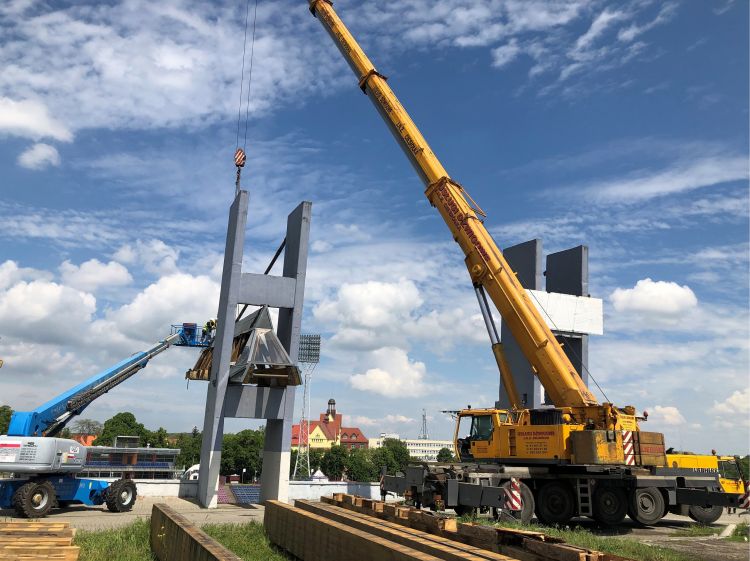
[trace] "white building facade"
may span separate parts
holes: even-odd
[[[437,460],[437,455],[442,448],[448,448],[453,454],[453,442],[449,440],[415,439],[402,439],[398,434],[386,433],[381,433],[379,437],[374,439],[370,439],[370,448],[381,448],[385,439],[394,439],[402,441],[406,446],[410,456],[421,461],[433,462]]]

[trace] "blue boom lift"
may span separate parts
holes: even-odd
[[[131,510],[136,500],[137,493],[135,484],[130,479],[120,479],[111,483],[96,479],[77,478],[76,474],[83,470],[87,455],[86,447],[73,440],[56,437],[69,421],[80,413],[97,398],[125,381],[147,365],[149,360],[172,346],[205,347],[210,346],[211,336],[203,330],[200,334],[197,324],[173,325],[171,335],[145,351],[136,354],[79,384],[32,411],[12,413],[7,435],[0,436],[0,473],[13,473],[13,478],[0,480],[0,508],[14,508],[19,515],[31,518],[44,517],[53,507],[76,503],[88,505],[106,505],[111,512],[122,512]]]

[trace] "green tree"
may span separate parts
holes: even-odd
[[[740,458],[739,462],[741,467],[743,480],[747,480],[750,476],[750,455],[746,455],[744,458]]]
[[[456,461],[453,454],[452,450],[446,447],[442,447],[439,451],[436,458],[438,462],[447,463],[451,462]]]
[[[325,451],[321,449],[310,448],[310,463],[311,475],[313,474],[321,468],[323,458]]]
[[[6,405],[2,405],[0,408],[0,434],[6,434],[7,432],[10,421],[13,411],[10,406]]]
[[[261,474],[262,466],[261,453],[264,443],[265,429],[261,428],[257,430],[248,429],[235,434],[228,434],[224,436],[221,463],[221,473],[225,475],[240,474],[245,467],[250,478],[254,473],[256,477]]]
[[[411,459],[405,443],[400,440],[391,438],[386,438],[383,442],[383,447],[390,452],[397,467],[396,471],[404,472]]]
[[[382,468],[385,467],[386,471],[389,475],[395,475],[399,470],[399,466],[393,456],[393,455],[389,449],[381,447],[379,448],[372,449],[371,454],[371,459],[377,471],[379,480],[379,478]]]
[[[138,436],[140,439],[140,445],[145,446],[150,435],[150,431],[144,427],[144,425],[138,422],[133,414],[129,412],[123,412],[115,415],[104,423],[101,433],[93,443],[96,446],[112,446],[117,436]]]
[[[366,482],[377,481],[379,478],[379,470],[375,465],[373,461],[372,450],[357,448],[349,451],[346,466],[347,479],[351,481]]]
[[[89,419],[80,419],[76,420],[72,427],[74,433],[89,435],[97,435],[101,434],[103,428],[102,423],[95,420]]]
[[[55,435],[59,438],[70,439],[72,438],[72,434],[70,429],[66,427],[61,430],[59,434]]]
[[[146,442],[150,447],[159,448],[168,448],[169,444],[167,439],[168,435],[167,431],[163,427],[159,427],[156,431],[148,431],[148,434],[146,438]]]
[[[324,453],[321,463],[321,468],[323,472],[330,480],[337,481],[341,480],[347,466],[348,452],[345,447],[338,445],[334,445]]]
[[[192,432],[188,434],[184,433],[179,435],[176,446],[181,450],[175,460],[175,465],[186,469],[200,462],[201,441],[201,434],[195,427]]]

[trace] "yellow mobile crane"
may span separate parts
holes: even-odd
[[[437,208],[465,255],[465,260],[492,343],[492,347],[512,410],[470,409],[457,412],[456,450],[462,462],[491,462],[491,466],[451,467],[428,470],[420,466],[401,478],[385,477],[385,485],[395,491],[406,492],[418,503],[436,507],[442,503],[459,510],[477,507],[503,508],[505,494],[503,486],[519,483],[523,504],[521,519],[529,519],[534,510],[543,522],[565,523],[574,515],[589,515],[606,524],[618,524],[628,511],[639,523],[654,523],[672,507],[689,504],[691,516],[705,521],[721,513],[721,505],[733,496],[721,492],[717,474],[691,469],[677,477],[669,471],[662,433],[641,432],[634,406],[618,407],[611,403],[599,403],[582,380],[555,337],[521,285],[483,223],[484,213],[460,184],[451,178],[387,83],[386,77],[379,73],[338,16],[330,0],[310,0],[310,11],[319,19],[359,80],[359,87],[371,99],[426,187],[425,194],[433,207]],[[552,401],[553,409],[523,409],[488,307],[487,294],[497,308]],[[471,421],[469,437],[458,438],[461,420]]]

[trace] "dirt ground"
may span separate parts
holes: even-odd
[[[750,543],[733,542],[713,536],[679,537],[674,534],[691,526],[695,523],[688,518],[672,515],[668,515],[656,526],[644,528],[631,523],[628,518],[617,530],[603,530],[597,529],[591,520],[580,520],[580,525],[598,534],[637,540],[641,542],[670,548],[695,555],[704,561],[750,561]],[[742,515],[735,514],[731,515],[724,514],[714,525],[720,531],[729,524],[737,524],[743,522],[750,522],[750,516],[746,514]]]
[[[114,528],[126,525],[137,518],[146,518],[150,516],[153,504],[158,503],[165,503],[187,518],[192,522],[198,524],[244,523],[255,521],[262,523],[264,511],[262,507],[231,505],[220,505],[215,509],[201,509],[195,501],[169,497],[158,498],[154,497],[139,497],[132,512],[120,513],[109,512],[105,506],[97,507],[89,507],[81,505],[74,505],[66,508],[54,510],[46,519],[62,522],[69,522],[73,527],[83,530],[90,530]],[[0,521],[15,519],[15,511],[6,509],[0,511]]]

